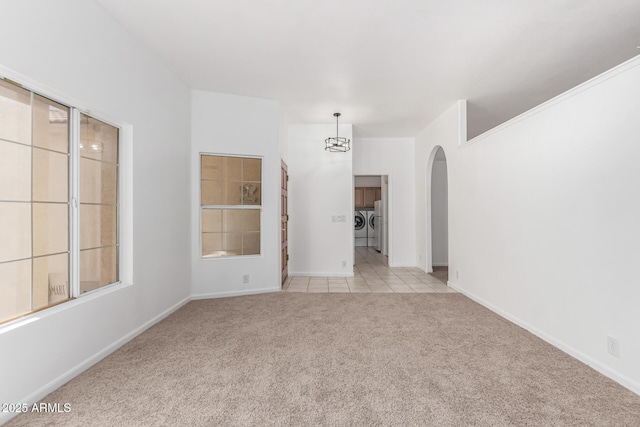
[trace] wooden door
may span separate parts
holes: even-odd
[[[283,285],[288,275],[288,261],[289,257],[288,250],[288,218],[289,220],[288,211],[288,179],[289,181],[287,165],[281,160],[281,259],[282,281]]]

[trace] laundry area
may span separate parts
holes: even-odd
[[[388,176],[384,175],[376,176],[354,176],[354,241],[356,247],[370,247],[384,255],[388,255]]]

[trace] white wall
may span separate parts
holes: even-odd
[[[389,255],[389,266],[394,267],[416,265],[415,212],[414,149],[414,140],[410,138],[366,138],[353,140],[353,175],[388,175],[389,183],[389,219],[390,223],[389,238],[390,242]]]
[[[133,197],[133,285],[116,287],[109,292],[95,294],[36,314],[28,318],[33,321],[11,329],[0,326],[0,402],[29,402],[42,397],[111,351],[162,315],[186,301],[190,293],[189,238],[188,146],[189,142],[189,90],[95,3],[80,0],[38,1],[3,1],[0,17],[0,39],[14,41],[0,43],[0,66],[12,70],[21,81],[29,80],[50,90],[51,94],[75,100],[78,105],[132,126],[133,143],[122,147],[125,152],[130,151],[133,158],[133,188],[128,188]],[[0,413],[0,424],[12,415]]]
[[[289,275],[336,276],[353,276],[354,219],[352,150],[345,153],[324,151],[324,139],[335,134],[335,125],[290,125],[288,131],[289,187],[289,250],[290,256]],[[339,136],[352,138],[352,125],[344,124],[339,126]],[[344,216],[345,222],[332,222],[340,216]]]
[[[354,183],[354,187],[382,187],[381,180],[381,176],[355,176]]]
[[[431,180],[431,167],[438,148],[442,148],[447,159],[448,209],[448,262],[451,279],[451,272],[455,270],[456,249],[455,249],[457,228],[463,229],[462,225],[457,223],[457,213],[453,201],[457,196],[457,162],[458,144],[464,129],[461,129],[461,118],[464,114],[466,106],[465,102],[457,102],[434,121],[426,128],[419,133],[415,140],[415,180],[416,226],[416,259],[417,266],[430,272],[432,255],[430,241],[431,237],[427,232],[427,225],[430,220]]]
[[[285,114],[281,114],[280,122],[279,137],[280,142],[279,147],[279,151],[281,160],[288,164],[288,120]]]
[[[192,90],[191,103],[191,214],[192,291],[195,298],[247,294],[259,292],[276,291],[280,289],[280,270],[279,265],[280,237],[280,145],[282,141],[280,131],[281,115],[279,101]],[[261,256],[204,259],[200,258],[200,153],[261,156],[263,169],[261,225]],[[243,283],[243,275],[249,275],[249,283]]]
[[[432,266],[448,266],[448,197],[447,164],[445,159],[440,159],[436,157],[432,166],[431,187],[431,220],[432,242]]]
[[[640,122],[636,117],[640,107],[640,59],[637,58],[473,140],[459,149],[455,147],[456,112],[451,110],[424,131],[418,141],[418,156],[423,157],[437,144],[444,144],[448,160],[450,183],[450,281],[458,289],[640,394],[640,338],[638,334],[640,290],[637,269],[640,259],[640,200],[638,194],[640,147]],[[606,335],[618,338],[620,345],[620,358],[607,354]]]

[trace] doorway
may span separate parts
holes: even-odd
[[[355,175],[354,180],[354,262],[366,259],[375,260],[376,264],[382,262],[385,266],[389,265],[388,260],[390,247],[389,242],[389,179],[388,175]]]
[[[427,239],[427,246],[429,249],[429,255],[427,261],[427,271],[431,273],[438,278],[446,282],[448,279],[448,184],[447,161],[445,153],[441,146],[436,146],[429,159],[429,167],[427,169],[427,189],[428,193],[427,202],[427,208],[428,215],[427,228],[428,232]]]

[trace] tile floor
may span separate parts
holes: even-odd
[[[382,255],[370,247],[357,247],[354,271],[354,277],[317,277],[289,276],[284,284],[283,290],[287,292],[334,293],[455,293],[455,290],[446,285],[448,272],[446,267],[435,267],[433,273],[427,273],[415,267],[389,268],[386,256]]]

